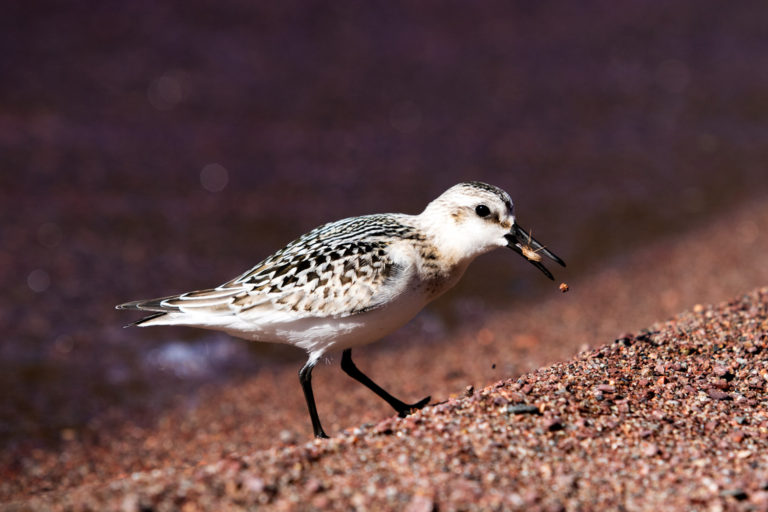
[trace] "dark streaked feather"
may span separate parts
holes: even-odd
[[[377,308],[388,299],[386,283],[390,282],[396,266],[388,254],[388,247],[394,242],[401,239],[421,240],[414,227],[401,222],[402,216],[388,215],[372,215],[341,220],[322,226],[302,236],[240,276],[216,288],[190,292],[178,295],[121,304],[117,308],[167,313],[240,314],[246,315],[252,309],[267,306],[274,311],[290,311],[309,316],[345,316]],[[139,321],[137,325],[156,317],[156,315]]]

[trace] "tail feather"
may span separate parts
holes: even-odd
[[[137,326],[141,327],[146,323],[157,318],[166,316],[168,313],[157,313],[152,315],[148,316],[136,321],[128,324],[124,326],[125,328],[130,327]]]
[[[179,299],[177,295],[158,298],[133,301],[117,305],[115,309],[124,310],[130,310],[151,311],[163,313],[180,311],[179,307],[168,303],[169,300]]]
[[[237,296],[246,291],[241,288],[234,288],[227,289],[219,288],[189,292],[182,294],[144,300],[133,301],[117,305],[115,309],[141,311],[154,313],[128,325],[133,326],[164,325],[182,325],[186,324],[197,325],[194,321],[190,322],[198,313],[210,315],[229,315],[234,314],[231,305]]]

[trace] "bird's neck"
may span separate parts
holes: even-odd
[[[424,285],[428,300],[432,300],[454,286],[462,276],[474,257],[465,257],[459,258],[454,255],[441,252],[441,248],[428,238],[417,245],[418,256],[417,263],[417,269],[420,280]]]

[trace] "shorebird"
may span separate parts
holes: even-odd
[[[137,326],[180,325],[223,331],[237,337],[255,341],[291,344],[307,351],[308,359],[299,372],[299,379],[306,401],[315,437],[326,438],[316,408],[311,382],[311,373],[319,359],[328,353],[342,351],[341,369],[386,401],[402,417],[429,404],[430,396],[410,404],[397,399],[356,368],[351,356],[352,348],[374,342],[408,322],[428,303],[456,284],[470,263],[478,256],[499,247],[511,248],[553,280],[552,273],[541,263],[542,255],[563,266],[564,262],[535,239],[516,221],[510,196],[500,188],[481,182],[467,182],[455,185],[431,202],[420,215],[376,214],[349,218],[326,224],[305,234],[234,279],[214,288],[122,304],[116,308],[145,311],[152,314],[132,324]]]

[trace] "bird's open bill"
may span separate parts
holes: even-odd
[[[530,233],[516,223],[512,227],[511,231],[505,236],[508,242],[507,246],[525,258],[532,264],[545,274],[549,279],[554,280],[554,278],[550,271],[541,263],[541,255],[545,256],[564,267],[565,267],[565,262],[532,237]]]

